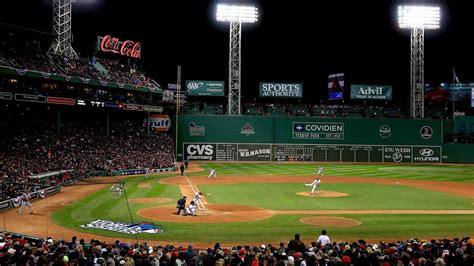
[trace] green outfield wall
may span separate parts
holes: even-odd
[[[179,119],[178,150],[178,160],[187,157],[191,160],[246,161],[276,161],[281,160],[304,161],[369,162],[442,162],[443,121],[439,120],[338,118],[280,117],[228,116],[209,116],[181,115]]]

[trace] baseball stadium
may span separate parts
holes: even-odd
[[[405,102],[392,103],[392,85],[356,85],[339,73],[329,75],[325,90],[329,99],[316,103],[304,99],[303,82],[261,82],[254,88],[260,100],[245,98],[240,82],[241,64],[240,27],[256,18],[228,15],[236,6],[218,7],[217,20],[230,25],[228,74],[217,81],[182,78],[180,66],[174,83],[163,86],[148,73],[141,52],[148,43],[130,39],[119,32],[97,36],[87,45],[96,47],[92,54],[77,53],[72,42],[71,11],[74,0],[53,0],[53,35],[13,25],[0,24],[0,179],[0,264],[5,265],[387,265],[474,265],[474,89],[470,84],[448,83],[455,96],[449,96],[450,91],[426,90],[423,84],[423,45],[411,49],[411,86]],[[412,42],[424,42],[423,31],[401,19],[400,27],[412,27]],[[437,29],[430,19],[420,29]],[[402,16],[414,11],[405,6],[399,8]]]

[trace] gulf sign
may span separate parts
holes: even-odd
[[[148,118],[148,125],[150,129],[155,131],[156,132],[166,132],[170,129],[171,125],[171,120],[169,116],[168,115],[154,114],[150,114]]]

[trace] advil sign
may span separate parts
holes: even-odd
[[[112,37],[109,35],[103,36],[105,37],[98,36],[98,50],[105,52],[111,52],[134,58],[141,58],[141,43],[129,40],[124,41],[120,41],[117,37]]]

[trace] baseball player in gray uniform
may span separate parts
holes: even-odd
[[[319,177],[311,183],[309,184],[305,184],[305,186],[312,187],[310,194],[313,195],[315,190],[320,186],[321,182],[319,178]]]
[[[210,169],[210,173],[208,177],[208,178],[215,177],[213,178],[217,178],[216,170],[213,168]]]
[[[322,166],[319,166],[318,169],[317,175],[319,176],[323,176],[324,172],[324,170]]]

